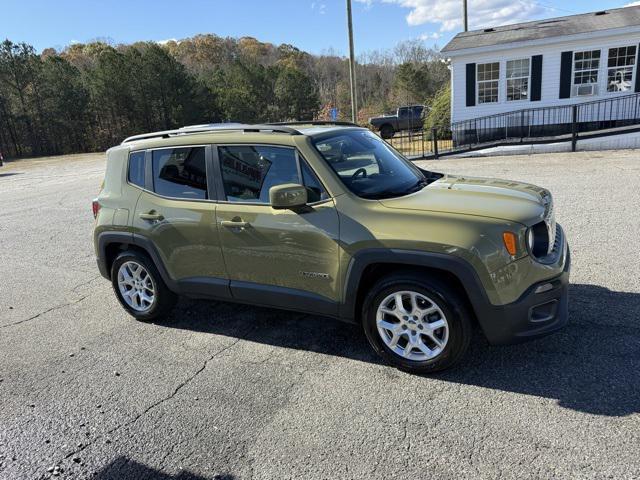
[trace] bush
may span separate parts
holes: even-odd
[[[451,116],[451,88],[449,83],[435,95],[430,103],[431,110],[429,112],[424,125],[425,130],[430,130],[434,127],[438,128],[438,136],[441,138],[450,136]]]

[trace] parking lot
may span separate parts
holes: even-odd
[[[554,192],[557,216],[571,243],[573,262],[569,325],[558,334],[525,345],[492,348],[478,335],[460,368],[430,378],[408,375],[378,362],[358,328],[324,318],[231,304],[182,300],[170,319],[159,324],[136,323],[119,305],[108,282],[98,275],[93,252],[91,202],[99,188],[104,168],[104,155],[83,155],[9,163],[0,169],[0,479],[81,478],[115,479],[376,478],[640,478],[640,155],[635,150],[549,155],[442,160],[420,163],[430,169],[458,174],[498,177],[541,184]]]

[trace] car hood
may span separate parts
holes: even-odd
[[[548,190],[526,183],[504,180],[446,175],[417,192],[406,196],[379,200],[383,205],[390,208],[439,212],[479,216],[494,218],[517,222],[526,225],[531,225],[538,222],[544,218],[548,206],[551,202],[551,195]]]

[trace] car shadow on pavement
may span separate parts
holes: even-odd
[[[23,173],[21,172],[7,172],[5,173],[0,173],[0,178],[5,177],[13,176],[15,175],[19,175]]]
[[[563,330],[541,339],[522,344],[509,346],[490,346],[478,330],[465,359],[457,368],[429,377],[415,377],[416,381],[446,381],[557,400],[562,407],[592,414],[610,416],[622,416],[640,412],[640,294],[611,291],[600,286],[579,284],[570,286],[569,323]],[[379,364],[380,360],[370,349],[359,327],[331,319],[257,307],[185,300],[161,326],[212,333],[285,348],[310,351]]]
[[[167,474],[142,464],[123,456],[115,459],[95,474],[92,478],[100,480],[233,480],[237,477],[229,474],[219,474],[209,477],[205,477],[191,473],[187,471],[183,471],[176,475]]]

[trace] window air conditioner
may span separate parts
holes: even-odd
[[[592,96],[597,94],[597,84],[584,84],[580,85],[574,85],[574,96]]]

